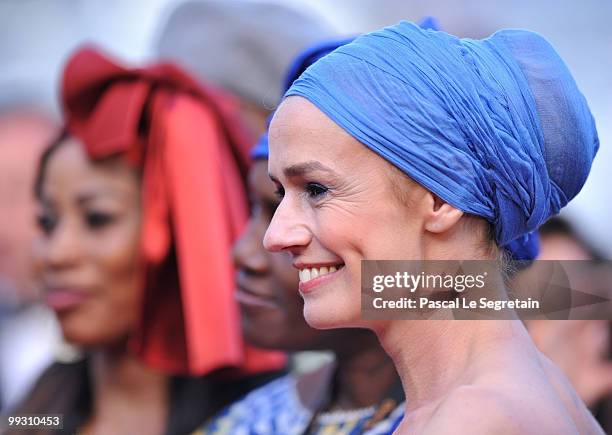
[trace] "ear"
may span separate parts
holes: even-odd
[[[442,200],[430,192],[428,192],[428,198],[426,199],[428,210],[425,219],[425,229],[430,232],[435,233],[442,233],[447,231],[454,227],[459,221],[463,215],[463,212]]]

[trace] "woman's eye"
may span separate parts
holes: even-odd
[[[282,186],[278,186],[275,191],[274,193],[277,198],[281,199],[284,197],[285,193],[285,191],[283,187]]]
[[[269,216],[273,216],[279,204],[279,202],[275,201],[264,201],[263,206],[263,207],[265,211]]]
[[[37,225],[42,232],[47,235],[51,233],[55,227],[57,223],[57,219],[50,214],[46,213],[45,214],[41,214],[36,217],[36,221]]]
[[[318,183],[307,183],[306,186],[306,191],[311,198],[317,198],[323,195],[328,192],[328,188]]]
[[[95,229],[101,228],[113,222],[115,217],[107,213],[94,212],[86,214],[86,223],[90,228]]]

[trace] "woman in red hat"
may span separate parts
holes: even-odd
[[[37,267],[49,306],[55,310],[66,340],[84,350],[85,360],[75,364],[54,364],[41,378],[19,412],[64,414],[64,430],[89,434],[188,433],[204,419],[284,365],[283,355],[246,348],[242,342],[237,309],[233,297],[233,271],[229,259],[231,246],[248,217],[244,183],[250,141],[235,118],[233,99],[201,86],[172,65],[163,64],[144,69],[127,69],[91,48],[83,48],[70,59],[64,73],[62,95],[66,126],[64,134],[43,154],[36,184],[40,236],[36,246]]]

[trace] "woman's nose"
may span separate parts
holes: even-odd
[[[62,268],[69,267],[77,263],[80,253],[80,239],[70,222],[61,222],[46,241],[44,250],[42,251],[43,259],[49,267],[58,268]]]
[[[263,243],[266,250],[273,252],[288,251],[295,254],[307,246],[311,240],[311,233],[309,228],[301,217],[300,213],[292,203],[284,199],[278,207],[265,234]]]

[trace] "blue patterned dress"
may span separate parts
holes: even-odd
[[[193,435],[302,435],[307,429],[309,434],[328,435],[354,435],[359,434],[376,435],[391,434],[399,424],[403,416],[404,404],[399,404],[383,419],[365,431],[364,426],[376,412],[376,407],[354,410],[319,413],[313,419],[314,411],[302,404],[297,389],[298,378],[292,375],[287,375],[269,383],[251,392],[242,399],[226,408]]]

